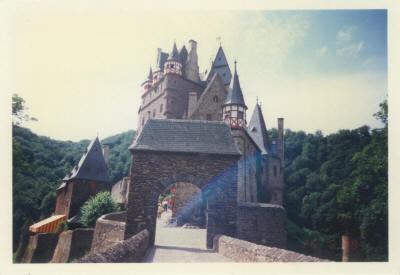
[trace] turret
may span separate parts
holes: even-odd
[[[146,92],[152,87],[153,77],[152,69],[150,66],[150,69],[149,74],[147,78],[141,85],[143,88],[144,92]]]
[[[156,67],[153,73],[153,80],[152,82],[153,86],[159,82],[163,75],[163,72],[164,64],[168,56],[169,55],[165,53],[159,48],[156,50],[158,51],[157,58]]]
[[[185,74],[186,78],[190,80],[198,83],[200,82],[199,71],[198,61],[197,50],[197,42],[193,40],[189,40],[190,46],[190,51],[187,60],[185,68]]]
[[[234,79],[232,87],[229,91],[226,99],[223,105],[222,104],[223,109],[223,113],[224,121],[229,124],[232,129],[245,129],[246,125],[246,113],[247,107],[245,104],[236,69],[236,60],[235,62],[235,66]]]
[[[178,51],[176,45],[176,44],[174,41],[173,49],[164,65],[164,75],[171,74],[180,75],[181,77],[182,73],[182,65],[179,59]]]

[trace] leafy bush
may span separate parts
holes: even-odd
[[[90,197],[81,208],[82,215],[80,220],[84,226],[89,227],[94,227],[96,220],[101,216],[108,213],[115,212],[120,210],[119,206],[115,200],[111,196],[110,192],[104,191],[106,192],[101,192],[97,194],[94,198]]]
[[[67,221],[61,221],[57,226],[56,231],[54,232],[59,233],[66,231],[68,231],[68,229],[69,229]]]

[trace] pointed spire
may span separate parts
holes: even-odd
[[[174,42],[172,52],[170,54],[168,58],[168,60],[178,60],[178,52],[177,47],[175,41]]]
[[[257,97],[257,102],[250,120],[250,122],[248,126],[248,132],[251,137],[261,150],[263,155],[264,154],[268,154],[270,153],[270,149],[269,145],[270,145],[266,126],[261,109],[261,107],[258,103],[258,99]]]
[[[224,83],[224,85],[229,85],[232,77],[232,74],[230,69],[225,55],[222,46],[220,46],[218,50],[217,54],[213,62],[212,63],[210,71],[207,77],[207,81],[210,81],[215,73],[218,73],[222,79]]]
[[[224,105],[233,104],[241,105],[245,107],[247,110],[247,106],[245,104],[238,76],[236,66],[237,62],[235,59],[235,65],[234,78],[232,87],[229,91],[227,98],[224,103]]]
[[[153,79],[153,75],[151,65],[150,67],[149,74],[147,78],[148,80],[152,81]]]

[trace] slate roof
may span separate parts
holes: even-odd
[[[78,164],[73,168],[71,172],[67,174],[63,180],[64,181],[75,179],[82,179],[96,181],[106,182],[110,182],[109,178],[106,164],[104,158],[101,145],[97,136],[89,145],[87,149],[81,158]]]
[[[179,57],[179,55],[175,41],[173,47],[173,48],[170,54],[169,55],[168,60],[174,60],[179,61],[178,59]]]
[[[153,75],[151,65],[150,68],[149,74],[146,79],[141,85],[142,87],[145,83],[150,82],[153,80]]]
[[[241,155],[234,140],[229,126],[223,122],[209,121],[184,120],[172,119],[148,119],[135,142],[128,148],[132,151],[145,151],[168,152],[195,153],[199,153],[225,155]]]
[[[257,103],[255,107],[251,118],[248,127],[248,132],[251,137],[261,150],[262,155],[263,154],[270,154],[271,152],[270,144],[264,119],[262,113],[260,105]]]
[[[156,70],[154,71],[160,70],[162,71],[164,67],[164,63],[167,61],[168,57],[168,53],[163,52],[160,50],[157,57],[157,63]]]
[[[224,85],[229,85],[232,77],[232,74],[230,69],[225,55],[223,50],[221,46],[219,48],[216,56],[209,73],[207,77],[207,81],[210,81],[212,77],[215,73],[218,73],[221,77],[224,83]]]
[[[187,49],[186,48],[184,44],[179,52],[179,60],[182,64],[183,66],[186,63],[188,55]]]
[[[244,106],[247,110],[247,106],[245,104],[238,76],[236,69],[236,60],[235,62],[235,67],[234,78],[233,82],[232,87],[229,91],[226,99],[224,103],[224,105],[232,104],[236,104]]]

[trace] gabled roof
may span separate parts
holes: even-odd
[[[215,86],[222,86],[222,89],[225,89],[225,87],[219,74],[215,74],[212,78],[210,82],[208,82],[208,84],[202,93],[200,97],[197,101],[196,106],[192,113],[189,115],[193,115],[200,107],[205,99],[206,96],[211,89]]]
[[[244,106],[247,110],[247,106],[245,104],[238,76],[236,69],[236,60],[235,62],[235,67],[234,78],[233,82],[232,87],[229,91],[226,99],[224,103],[224,105],[231,104],[236,104]]]
[[[210,81],[212,77],[215,73],[218,73],[221,77],[224,83],[224,85],[229,85],[231,80],[232,76],[228,63],[223,50],[221,46],[220,46],[218,50],[217,54],[207,77],[207,81]]]
[[[67,174],[63,180],[66,181],[74,179],[80,179],[105,182],[110,182],[107,169],[102,150],[102,147],[97,136],[89,145],[80,160],[78,164],[73,168],[71,172]]]
[[[233,139],[232,133],[229,126],[225,122],[207,121],[186,120],[168,119],[148,119],[135,142],[128,148],[132,151],[176,152],[179,153],[199,153],[225,155],[240,155],[238,148]]]
[[[257,103],[255,107],[251,118],[248,127],[248,132],[251,137],[255,142],[261,150],[262,155],[263,154],[269,154],[271,153],[270,144],[264,119],[262,113],[261,108],[258,103]]]

